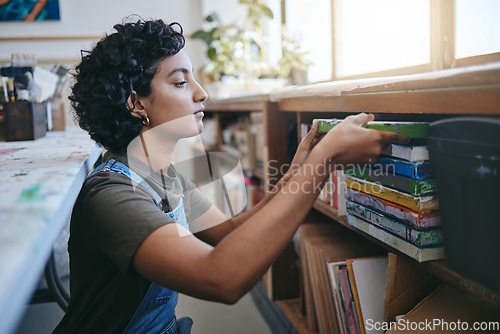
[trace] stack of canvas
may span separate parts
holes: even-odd
[[[365,324],[378,323],[383,322],[384,318],[385,296],[387,279],[388,259],[388,255],[383,256],[362,258],[353,258],[337,262],[327,262],[327,266],[339,325],[339,332],[352,334],[357,333],[383,334],[383,331],[370,330]]]
[[[346,189],[345,193],[349,224],[371,235],[419,261],[424,261],[438,259],[444,256],[442,245],[442,236],[439,219],[437,189],[428,160],[428,152],[425,145],[428,134],[429,124],[420,122],[369,122],[366,127],[384,131],[397,132],[411,138],[409,146],[391,145],[384,151],[382,156],[372,165],[356,166],[346,172]],[[329,131],[340,121],[326,120],[317,120],[321,132]]]
[[[371,257],[385,255],[386,250],[354,232],[339,224],[324,223],[312,223],[304,222],[300,227],[300,259],[303,303],[306,316],[306,325],[308,329],[322,333],[338,333],[344,320],[338,317],[340,310],[335,301],[327,266],[329,262],[335,263],[349,259]]]

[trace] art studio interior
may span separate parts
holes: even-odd
[[[423,333],[500,333],[500,247],[498,241],[500,195],[500,2],[493,0],[158,0],[130,1],[0,0],[0,332],[5,334],[120,333],[238,334]]]

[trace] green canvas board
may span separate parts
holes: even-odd
[[[379,121],[368,122],[365,126],[366,128],[389,132],[398,133],[403,135],[409,138],[428,138],[429,132],[429,122],[401,122]],[[322,133],[326,133],[332,129],[343,120],[329,119],[315,119],[312,123],[318,123],[318,132]]]

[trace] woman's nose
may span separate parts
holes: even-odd
[[[208,95],[207,93],[200,84],[196,81],[196,85],[198,86],[198,89],[195,96],[195,100],[198,101],[203,102],[207,100],[208,99]]]

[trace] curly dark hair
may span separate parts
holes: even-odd
[[[82,59],[80,64],[76,66],[73,76],[75,80],[69,99],[75,112],[75,118],[81,128],[87,131],[93,140],[112,152],[121,153],[125,151],[130,141],[138,135],[144,125],[140,119],[131,115],[126,102],[132,91],[136,91],[139,96],[148,96],[152,91],[151,82],[158,70],[158,65],[165,57],[177,54],[185,46],[185,40],[182,34],[182,27],[177,23],[166,24],[161,20],[155,20],[145,21],[141,19],[136,22],[117,24],[113,28],[117,31],[106,36],[97,43],[92,51],[82,51]],[[174,26],[178,27],[180,32],[175,30]]]

